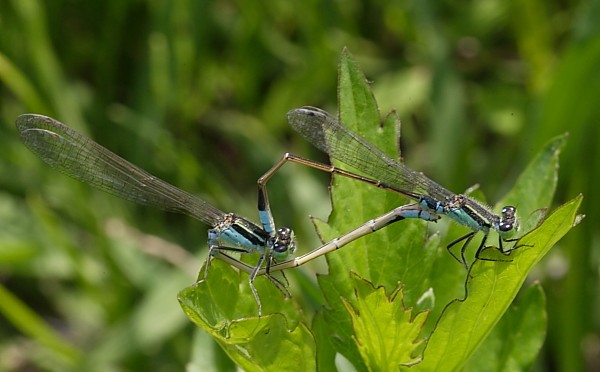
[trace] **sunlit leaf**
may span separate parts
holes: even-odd
[[[309,330],[302,322],[292,321],[298,313],[289,301],[277,301],[278,305],[283,313],[272,313],[258,318],[256,304],[252,296],[239,288],[239,273],[223,262],[216,260],[211,265],[211,269],[207,278],[179,292],[179,301],[186,314],[194,323],[212,336],[238,365],[246,370],[303,370],[311,370],[315,368],[315,346],[313,338]],[[264,311],[274,307],[269,303],[274,298],[283,296],[269,282],[267,286],[260,285],[261,280],[257,280],[257,287],[260,292]]]
[[[351,302],[345,299],[344,304],[351,316],[355,339],[360,353],[366,365],[369,370],[393,370],[402,365],[409,365],[419,362],[421,358],[415,357],[419,344],[423,341],[418,339],[420,333],[427,316],[426,312],[413,314],[412,310],[404,307],[402,286],[397,287],[390,295],[386,295],[384,287],[375,288],[369,283],[354,274],[352,278],[355,289],[356,300]]]

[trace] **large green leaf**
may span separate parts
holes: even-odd
[[[460,368],[480,345],[506,311],[521,287],[529,271],[548,251],[560,239],[572,228],[578,219],[577,211],[583,199],[579,196],[559,208],[546,219],[543,224],[523,237],[518,244],[526,245],[511,255],[512,262],[476,261],[469,272],[469,279],[466,284],[467,296],[465,300],[458,300],[448,305],[437,325],[428,343],[422,363],[417,368],[424,370],[454,369]]]
[[[391,294],[400,282],[404,283],[404,303],[411,308],[429,288],[428,279],[436,258],[441,252],[436,247],[439,243],[438,239],[428,240],[427,223],[407,220],[384,229],[350,244],[348,247],[327,256],[329,275],[319,277],[319,283],[329,306],[322,314],[326,322],[320,323],[328,330],[322,332],[335,335],[337,351],[342,354],[358,368],[366,368],[362,354],[357,347],[351,314],[345,301],[357,306],[355,293],[356,289],[349,273],[355,272],[376,286],[382,286]],[[388,115],[382,126],[376,103],[364,76],[348,52],[344,51],[340,62],[339,83],[340,115],[343,123],[385,151],[397,157],[397,132],[400,122],[395,114]],[[322,240],[327,241],[343,234],[366,221],[407,202],[406,198],[377,189],[372,186],[335,176],[332,182],[333,211],[327,224],[317,220],[314,221]],[[399,323],[382,324],[382,328],[403,324]],[[397,360],[394,365],[399,365],[407,361]]]
[[[506,371],[529,370],[535,359],[545,339],[547,322],[545,296],[542,288],[539,284],[535,284],[523,291],[517,304],[513,303],[497,325],[465,366],[465,370],[478,371],[485,370]]]
[[[487,313],[477,306],[470,314],[462,314],[456,319],[472,318],[464,322],[466,329],[455,329],[453,334],[469,335],[468,323],[482,332],[478,342],[464,347],[466,352],[457,357],[457,366],[462,365],[502,316],[516,295],[531,268],[561,236],[572,227],[578,204],[577,198],[570,204],[571,220],[565,219],[562,226],[555,225],[556,214],[536,230],[519,241],[523,246],[508,257],[493,249],[484,252],[484,257],[503,260],[499,262],[478,261],[468,274],[444,252],[437,239],[428,239],[424,221],[403,221],[351,244],[348,248],[328,255],[329,274],[318,279],[329,307],[323,311],[322,332],[337,336],[332,345],[359,369],[367,369],[370,358],[356,342],[356,334],[347,302],[358,307],[354,295],[356,288],[348,275],[350,271],[356,272],[376,286],[383,286],[391,292],[399,281],[404,284],[406,306],[422,306],[426,303],[431,312],[428,323],[424,326],[424,333],[430,333],[446,304],[454,300],[465,298],[465,289],[470,291],[465,303],[492,301],[502,306],[488,306]],[[376,104],[364,77],[349,53],[344,51],[340,65],[340,118],[344,124],[390,155],[395,156],[397,146],[395,130],[399,126],[394,114],[388,116],[381,126]],[[552,139],[531,163],[519,178],[514,189],[499,204],[496,211],[504,205],[517,205],[521,220],[521,230],[514,235],[519,237],[535,227],[551,202],[556,187],[558,159],[567,137],[563,135]],[[322,240],[326,241],[345,232],[365,221],[403,203],[402,198],[347,179],[335,177],[332,183],[332,195],[334,210],[327,224],[315,221]],[[447,354],[433,351],[435,342],[446,331],[441,320],[431,336],[424,362],[415,368],[428,370],[428,366],[447,367]],[[520,268],[520,272],[509,275],[511,284],[494,285],[501,279],[506,279],[506,269],[490,270],[489,267],[508,267],[510,271]],[[453,223],[449,232],[451,238],[465,233],[468,229]],[[522,255],[535,255],[535,260],[527,259],[527,265],[520,264]],[[481,325],[478,317],[485,313],[488,324]],[[453,339],[449,337],[444,340],[456,352]],[[497,234],[491,233],[488,245],[497,240]],[[469,262],[473,262],[475,247],[472,248]],[[543,242],[543,238],[551,235],[557,238]],[[390,326],[390,322],[381,323],[381,327]],[[512,246],[505,243],[505,249]]]

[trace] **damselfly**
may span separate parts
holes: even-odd
[[[518,228],[518,221],[515,206],[506,206],[501,209],[501,217],[493,213],[490,208],[463,194],[454,194],[428,178],[423,173],[414,171],[402,163],[391,158],[361,137],[345,128],[339,121],[323,110],[312,107],[303,107],[289,112],[287,116],[290,125],[316,147],[329,154],[331,158],[336,159],[364,173],[366,177],[332,166],[319,163],[287,153],[259,182],[259,190],[266,189],[266,182],[283,164],[289,161],[302,164],[331,173],[336,174],[366,182],[378,187],[398,192],[416,201],[421,209],[430,213],[420,212],[417,218],[428,220],[434,215],[446,215],[460,224],[469,227],[472,231],[450,243],[447,247],[450,254],[458,261],[468,268],[465,256],[465,250],[477,232],[482,232],[483,236],[475,255],[477,259],[488,259],[480,255],[487,248],[486,243],[491,228],[499,233],[498,250],[506,255],[519,246],[504,250],[503,243],[516,241],[519,239],[508,239],[507,235]],[[463,241],[460,251],[460,257],[453,253],[451,248]],[[318,252],[313,252],[312,257],[318,256]],[[279,269],[274,265],[273,270]]]
[[[205,201],[186,192],[152,175],[115,154],[97,143],[60,122],[49,117],[33,114],[23,114],[16,119],[16,124],[23,142],[28,148],[50,166],[73,178],[126,200],[172,212],[186,214],[212,227],[208,232],[209,255],[205,273],[213,256],[219,257],[220,251],[231,251],[245,253],[259,253],[260,257],[256,265],[250,272],[249,284],[257,303],[260,316],[262,310],[260,299],[253,283],[263,265],[268,275],[271,263],[284,260],[294,252],[296,246],[293,231],[286,227],[276,229],[267,204],[263,204],[267,210],[259,213],[262,227],[232,213],[225,213]],[[278,287],[287,294],[283,284],[274,278],[270,277]]]

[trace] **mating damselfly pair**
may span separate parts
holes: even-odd
[[[209,256],[205,273],[212,258],[217,257],[240,269],[249,273],[249,283],[261,316],[261,301],[253,282],[258,275],[266,275],[287,295],[287,287],[270,273],[301,265],[395,222],[408,218],[415,218],[435,222],[444,214],[472,231],[449,244],[448,249],[454,258],[466,266],[465,249],[478,231],[484,234],[475,255],[476,259],[487,259],[482,256],[490,230],[499,232],[498,250],[506,255],[518,245],[505,250],[503,243],[517,241],[506,236],[518,227],[515,207],[506,205],[498,216],[490,208],[465,195],[452,193],[420,173],[389,157],[361,137],[345,128],[338,120],[324,111],[309,106],[289,111],[288,120],[291,126],[314,145],[336,159],[356,169],[364,175],[316,162],[288,153],[258,180],[258,207],[260,226],[232,213],[225,213],[205,201],[182,190],[152,175],[56,120],[42,115],[26,114],[17,117],[16,124],[22,140],[28,148],[53,168],[94,187],[130,201],[168,211],[186,214],[212,227],[208,233]],[[287,259],[297,249],[293,231],[286,227],[276,228],[270,207],[266,184],[282,165],[290,161],[331,173],[350,178],[401,194],[416,202],[398,207],[299,257]],[[255,266],[250,266],[230,256],[225,252],[257,253],[261,256]],[[459,256],[449,249],[462,242]]]

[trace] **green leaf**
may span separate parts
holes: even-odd
[[[356,131],[359,124],[364,122],[371,123],[379,123],[380,119],[379,112],[376,101],[364,75],[348,50],[345,47],[342,52],[338,73],[338,91],[339,113],[342,120],[352,131]]]
[[[319,371],[332,371],[336,369],[335,357],[337,352],[335,339],[332,336],[331,329],[322,313],[317,313],[314,318],[312,324],[312,332],[315,338],[316,343],[318,347],[317,360],[317,366]]]
[[[578,220],[577,211],[583,198],[579,196],[557,209],[543,224],[520,239],[518,243],[524,246],[511,254],[512,262],[504,262],[478,261],[473,264],[469,272],[469,279],[466,286],[467,295],[465,300],[458,300],[448,305],[438,323],[427,345],[422,363],[417,368],[424,370],[453,370],[462,367],[500,319],[515,297],[527,276],[530,269],[547,253],[549,249],[569,231]]]
[[[561,237],[571,228],[577,206],[573,204],[571,220],[565,225],[553,223],[561,215],[556,213],[539,228],[522,239],[518,244],[531,245],[517,250],[508,258],[494,249],[487,250],[484,254],[495,254],[506,262],[480,261],[474,264],[468,274],[447,255],[435,234],[428,240],[427,224],[422,221],[408,220],[387,227],[376,233],[354,242],[348,247],[328,255],[329,275],[319,277],[319,283],[328,305],[323,311],[323,326],[328,333],[335,336],[331,344],[359,370],[371,368],[371,356],[366,356],[366,349],[357,344],[352,314],[343,299],[352,299],[356,284],[350,280],[349,272],[354,271],[376,286],[383,286],[391,293],[399,281],[404,284],[404,302],[409,306],[422,306],[421,299],[427,298],[431,310],[430,319],[424,326],[426,334],[435,328],[422,363],[415,368],[428,370],[430,366],[448,368],[448,353],[453,353],[455,366],[462,366],[502,316],[516,295],[531,268],[557,240],[543,240],[550,235]],[[380,125],[377,107],[364,77],[346,50],[340,62],[340,119],[347,127],[392,156],[397,156],[396,130],[400,122],[393,113]],[[516,205],[522,221],[519,236],[536,226],[551,202],[556,186],[559,155],[567,137],[563,134],[551,140],[520,176],[515,187],[498,205]],[[332,197],[334,208],[327,224],[317,220],[314,221],[323,242],[339,236],[366,221],[406,202],[403,198],[348,179],[334,177],[332,184]],[[455,316],[462,321],[447,321],[451,309],[464,303],[465,312]],[[451,222],[450,237],[464,235],[466,228]],[[462,339],[459,335],[475,343],[462,345],[454,341]],[[492,231],[488,244],[497,241],[497,234]],[[479,339],[473,339],[473,328],[477,329]],[[535,253],[535,262],[524,258]],[[480,321],[481,314],[485,314],[485,325]],[[443,309],[445,313],[435,326]],[[471,246],[470,255],[474,255],[475,249]],[[436,346],[436,340],[442,338],[442,342]],[[450,344],[453,351],[445,350]],[[467,289],[470,296],[464,296]],[[453,301],[452,306],[444,306]]]
[[[530,231],[537,223],[543,211],[550,206],[557,186],[558,178],[559,156],[566,143],[568,135],[564,134],[552,138],[536,156],[519,177],[511,192],[497,204],[497,207],[508,205],[514,205],[518,206],[518,211],[521,222],[521,231]]]
[[[404,302],[410,307],[415,306],[418,299],[430,288],[429,277],[436,259],[442,252],[438,248],[439,238],[428,239],[427,224],[419,220],[407,220],[355,241],[343,249],[328,255],[329,275],[319,277],[319,284],[330,307],[323,311],[324,326],[328,329],[324,333],[335,336],[335,348],[359,369],[366,368],[353,336],[352,318],[341,298],[349,299],[355,297],[354,284],[349,275],[351,270],[377,286],[383,286],[389,293],[393,292],[400,282],[405,283]],[[344,51],[341,56],[339,81],[340,115],[343,123],[392,156],[398,157],[397,135],[400,123],[397,115],[391,114],[381,123],[376,103],[364,76],[348,52]],[[332,185],[333,210],[327,223],[318,220],[314,221],[322,241],[329,241],[400,205],[408,203],[406,197],[377,189],[370,185],[340,177],[333,177]]]
[[[504,315],[498,324],[466,365],[465,370],[479,371],[484,370],[506,371],[529,370],[545,340],[547,322],[545,297],[542,287],[538,284],[534,284],[523,292],[518,304],[513,304]]]
[[[281,300],[282,294],[264,277],[257,278],[255,284],[263,302],[263,311],[270,311],[275,308],[279,312],[260,317],[256,316],[257,312],[256,304],[247,287],[240,288],[240,273],[222,261],[215,260],[211,264],[207,280],[202,280],[180,292],[178,298],[183,310],[194,323],[212,336],[236,364],[245,370],[315,370],[315,344],[311,333],[303,323],[298,321],[299,312],[292,302]]]
[[[402,287],[398,286],[388,297],[383,287],[374,288],[371,283],[353,274],[352,279],[355,289],[355,301],[344,300],[345,308],[351,316],[354,332],[354,338],[358,346],[359,351],[369,370],[392,370],[397,369],[399,365],[409,365],[417,363],[421,359],[413,356],[421,342],[417,340],[427,316],[427,312],[421,312],[412,317],[412,310],[404,308]]]

